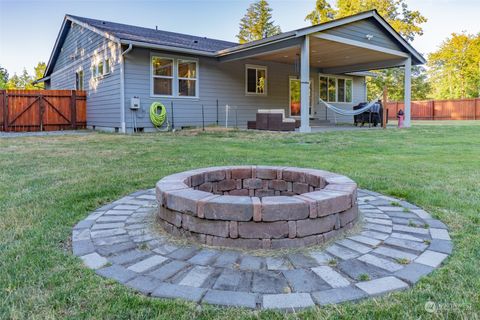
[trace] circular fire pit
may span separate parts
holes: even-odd
[[[347,177],[326,171],[289,167],[259,166],[229,166],[206,168],[188,171],[168,176],[159,181],[156,186],[156,193],[159,206],[158,217],[163,228],[170,234],[190,238],[205,245],[257,249],[266,249],[289,248],[320,244],[334,236],[343,229],[351,227],[358,217],[357,200],[357,184]]]

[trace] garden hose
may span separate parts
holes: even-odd
[[[152,123],[156,128],[160,128],[162,126],[166,119],[166,107],[160,102],[153,102],[150,107],[150,119]],[[159,114],[159,110],[160,108],[160,112]]]

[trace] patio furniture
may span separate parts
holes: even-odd
[[[252,129],[262,130],[279,131],[294,131],[297,127],[297,123],[295,119],[285,117],[285,109],[259,109],[256,114],[256,121],[247,121],[247,128]]]
[[[354,116],[354,125],[358,127],[359,123],[363,127],[365,123],[372,124],[375,128],[378,124],[382,125],[383,106],[380,101],[378,101],[368,110],[360,114]],[[366,103],[360,103],[352,108],[354,110],[358,110],[362,108],[368,104]]]

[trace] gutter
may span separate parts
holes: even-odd
[[[122,52],[121,51],[120,73],[120,111],[121,132],[126,134],[126,124],[125,117],[126,119],[125,110],[125,85],[124,56],[130,52],[133,48],[133,45],[130,43],[128,48]],[[121,44],[119,41],[120,49],[121,50]]]

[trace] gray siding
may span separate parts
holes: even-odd
[[[120,77],[119,48],[116,44],[97,34],[74,23],[72,25],[67,35],[58,58],[53,68],[49,88],[52,89],[75,89],[75,74],[78,70],[82,69],[84,73],[84,87],[87,92],[87,124],[89,127],[94,126],[101,128],[117,128],[121,126],[120,121]],[[103,58],[103,57],[111,59],[111,73],[102,77],[97,79],[93,79],[92,72],[92,67],[97,59]]]
[[[226,104],[231,107],[229,114],[229,126],[237,125],[245,128],[247,120],[254,120],[256,111],[262,108],[284,108],[288,116],[289,92],[289,76],[295,76],[295,70],[293,65],[250,60],[220,63],[216,60],[211,58],[199,58],[199,99],[151,97],[151,88],[150,55],[154,53],[161,55],[163,53],[139,48],[134,48],[125,59],[125,99],[127,128],[131,131],[133,114],[128,108],[132,97],[137,96],[141,98],[141,110],[135,112],[137,126],[149,130],[153,128],[149,118],[149,108],[152,102],[160,101],[167,107],[168,119],[172,122],[172,102],[175,127],[188,126],[202,126],[202,105],[204,106],[205,124],[208,125],[217,123],[217,115],[216,100],[219,104],[218,113],[219,125],[225,125],[226,118],[225,109]],[[246,96],[245,91],[245,64],[264,65],[268,67],[267,96]],[[365,100],[364,77],[354,77],[353,95],[353,104],[337,104],[351,110],[352,106],[357,103]],[[314,101],[318,101],[318,74],[312,68],[311,73],[314,83]],[[314,109],[318,112],[317,116],[321,119],[325,118],[324,106],[319,106],[318,102]],[[337,116],[337,121],[352,122],[353,117],[345,117],[341,118]],[[328,119],[333,121],[333,114],[329,113]]]
[[[349,24],[324,31],[322,32],[329,34],[350,39],[391,49],[403,51],[404,50],[391,35],[384,31],[383,27],[379,27],[378,22],[371,20],[363,20],[355,22]],[[373,35],[373,38],[369,41],[365,36],[369,34]]]

